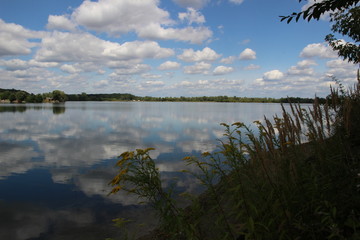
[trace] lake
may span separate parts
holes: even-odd
[[[151,147],[157,149],[150,154],[156,160],[164,178],[178,177],[177,185],[181,190],[198,191],[198,187],[191,178],[180,175],[179,171],[184,168],[181,159],[186,156],[199,154],[204,151],[215,151],[217,143],[216,139],[222,138],[224,128],[219,124],[223,122],[229,124],[240,121],[249,124],[256,120],[262,120],[264,115],[270,117],[281,112],[280,104],[243,103],[127,102],[67,102],[63,104],[0,104],[0,239],[22,240],[59,239],[74,239],[99,240],[119,236],[121,230],[113,226],[112,219],[119,217],[137,220],[127,226],[131,233],[143,221],[148,223],[138,232],[145,232],[156,225],[153,213],[145,206],[136,206],[137,200],[134,196],[125,194],[107,195],[112,188],[107,185],[117,171],[114,167],[117,156],[125,151]]]

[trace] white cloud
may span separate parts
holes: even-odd
[[[326,66],[330,68],[340,68],[349,69],[353,69],[357,66],[355,64],[351,63],[348,62],[341,59],[337,59],[335,60],[331,60],[326,63]]]
[[[185,66],[184,69],[184,73],[189,74],[208,74],[208,70],[211,68],[211,64],[203,62],[199,62],[194,65],[190,66]]]
[[[350,63],[341,59],[337,59],[335,60],[327,61],[326,66],[330,69],[327,71],[327,75],[332,76],[333,76],[341,81],[346,83],[350,85],[350,86],[354,84],[356,81],[357,71],[357,67],[354,63]]]
[[[143,88],[144,87],[160,87],[165,85],[166,84],[162,81],[147,81],[141,84]]]
[[[141,75],[142,78],[147,79],[158,79],[162,77],[162,75],[155,74],[145,73]],[[154,82],[156,81],[152,81],[150,82]]]
[[[49,29],[55,29],[71,31],[75,31],[76,29],[76,25],[70,19],[65,16],[61,15],[49,15],[48,19],[48,23],[46,27]]]
[[[108,67],[112,69],[121,68],[129,68],[134,65],[141,63],[142,63],[142,60],[140,59],[132,59],[130,60],[112,60],[107,62],[106,65]]]
[[[235,4],[239,5],[245,1],[243,0],[229,0],[230,2]]]
[[[189,24],[196,23],[200,24],[205,23],[205,18],[201,13],[197,11],[193,8],[187,8],[187,12],[183,13],[179,13],[178,16],[181,21],[187,21]]]
[[[77,68],[73,65],[65,64],[61,66],[60,69],[65,72],[68,73],[72,74],[77,73],[83,72],[82,71],[82,70],[78,68]]]
[[[313,60],[309,59],[307,59],[299,62],[298,62],[296,66],[291,66],[289,70],[288,69],[288,74],[290,75],[307,76],[312,76],[315,74],[315,70],[310,67],[318,64]]]
[[[138,30],[138,36],[144,38],[158,40],[172,40],[188,42],[195,44],[200,44],[204,41],[208,39],[212,36],[212,31],[207,28],[203,26],[194,28],[195,27],[188,27],[180,29],[170,28],[164,28],[157,24],[149,24],[145,29],[145,27]]]
[[[175,3],[182,7],[186,8],[190,7],[196,9],[200,9],[204,7],[210,0],[173,0]]]
[[[293,66],[288,70],[288,74],[293,75],[302,75],[300,76],[309,75],[314,75],[315,72],[313,68],[302,68],[297,66]]]
[[[263,79],[266,80],[271,80],[269,81],[275,80],[279,80],[283,78],[284,76],[284,75],[281,71],[277,70],[271,70],[273,71],[269,71],[265,73],[264,72]]]
[[[182,64],[180,64],[177,62],[169,61],[167,61],[163,63],[158,67],[158,70],[166,70],[179,69],[181,65]]]
[[[145,64],[135,64],[137,65],[132,65],[128,67],[124,68],[120,68],[116,69],[112,76],[119,75],[131,75],[144,73],[149,71],[151,68],[149,65]]]
[[[35,56],[35,60],[39,61],[58,62],[84,62],[88,61],[95,62],[101,62],[107,60],[125,60],[151,58],[161,58],[168,57],[174,54],[172,49],[161,48],[156,42],[149,41],[141,42],[143,41],[126,42],[120,46],[120,44],[100,39],[90,34],[86,33],[53,32],[52,34],[43,38],[39,49]]]
[[[0,57],[4,56],[19,55],[26,55],[31,53],[31,48],[35,47],[36,43],[28,41],[30,39],[37,39],[43,37],[43,32],[30,31],[17,24],[11,23],[7,23],[0,19]]]
[[[174,86],[176,88],[181,88],[192,89],[194,93],[196,92],[198,96],[200,92],[204,91],[212,90],[216,91],[221,90],[243,90],[244,86],[243,85],[243,81],[239,80],[231,80],[220,78],[222,79],[208,80],[199,80],[194,82],[190,81],[183,81],[179,83]],[[219,94],[218,91],[217,94]]]
[[[11,71],[25,69],[29,67],[28,62],[20,59],[15,59],[7,60],[1,60],[0,58],[0,66],[4,66],[6,69],[7,70]]]
[[[300,68],[306,68],[310,66],[314,66],[318,64],[313,60],[309,59],[305,59],[307,60],[303,60],[297,63],[297,66]]]
[[[98,88],[96,89],[103,88],[104,88],[108,86],[109,85],[109,81],[107,80],[101,80],[98,82],[94,83],[94,87]]]
[[[40,62],[33,59],[32,59],[30,60],[29,61],[29,65],[31,66],[43,68],[51,68],[56,67],[60,64],[56,62]]]
[[[161,48],[157,42],[151,41],[144,41],[146,42],[138,41],[132,42],[127,42],[121,45],[116,43],[108,44],[108,47],[103,50],[103,55],[111,57],[115,59],[128,59],[137,58],[142,59],[147,58],[154,59],[165,58],[174,55],[174,51],[171,49]]]
[[[308,0],[306,4],[302,6],[301,11],[305,11],[306,10],[311,6],[316,3],[322,2],[324,0]],[[328,20],[331,12],[333,11],[327,11],[329,12],[325,12],[320,18],[322,20]]]
[[[305,47],[300,54],[300,57],[307,58],[311,58],[315,57],[322,58],[337,58],[337,53],[334,51],[332,49],[328,44],[324,43],[313,43],[315,44],[310,44]]]
[[[256,52],[249,48],[247,48],[242,52],[240,53],[239,58],[241,60],[252,60],[256,59]]]
[[[216,75],[223,75],[234,71],[235,70],[231,67],[222,66],[218,66],[214,69],[213,74]]]
[[[234,56],[230,56],[226,58],[223,58],[219,61],[222,63],[227,64],[232,64],[236,59],[236,57]]]
[[[259,65],[251,64],[243,68],[246,70],[253,70],[258,69],[261,67]]]
[[[72,15],[76,22],[92,30],[114,34],[124,33],[148,26],[148,25],[153,23],[160,24],[171,24],[172,22],[169,18],[169,13],[159,8],[158,5],[159,1],[155,0],[140,1],[128,0],[99,0],[95,2],[91,1],[85,1],[76,9]]]
[[[139,37],[150,39],[163,40],[172,40],[185,41],[193,43],[201,43],[212,36],[212,32],[206,27],[199,27],[195,28],[191,27],[183,28],[169,28],[170,25],[174,25],[176,22],[170,19],[170,15],[167,11],[160,9],[158,0],[137,1],[131,0],[100,0],[96,2],[85,1],[72,13],[72,18],[79,24],[84,26],[89,29],[99,32],[105,32],[111,35],[117,36],[129,32],[136,32]],[[196,14],[186,16],[192,21],[202,21],[200,13],[194,12]]]
[[[206,47],[202,50],[195,51],[192,49],[188,49],[184,50],[182,54],[178,56],[179,59],[186,62],[190,62],[209,61],[213,61],[219,58],[221,55],[216,53],[215,51],[210,48]]]

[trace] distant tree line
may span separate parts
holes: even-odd
[[[31,103],[53,102],[64,102],[67,100],[67,96],[64,92],[59,90],[55,90],[51,92],[39,94],[28,93],[28,92],[22,90],[10,89],[4,89],[0,88],[0,101],[15,103],[13,102],[20,103],[26,102]]]
[[[143,101],[150,101],[171,102],[249,102],[270,103],[278,103],[280,99],[270,98],[247,97],[243,97],[231,96],[233,97],[225,96],[212,96],[190,97],[183,97],[185,96],[177,97],[153,97],[148,96],[144,97],[139,97],[138,100]]]
[[[121,93],[101,94],[88,94],[84,92],[80,93],[82,94],[69,94],[67,95],[68,101],[129,101],[138,100],[139,97],[137,97],[134,95],[127,93]]]
[[[84,92],[80,94],[65,94],[63,91],[57,90],[48,93],[38,94],[29,93],[23,90],[9,89],[0,89],[0,100],[5,101],[22,103],[21,102],[37,103],[48,102],[82,101],[142,101],[165,102],[237,102],[260,103],[314,103],[314,98],[310,98],[290,97],[277,99],[275,98],[246,97],[228,96],[212,96],[190,97],[186,97],[182,96],[178,97],[154,97],[148,96],[142,97],[127,93],[94,94],[88,94]],[[326,99],[324,98],[316,98],[321,103],[325,103]]]

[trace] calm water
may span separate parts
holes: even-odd
[[[153,227],[152,214],[146,207],[135,206],[137,199],[132,196],[120,194],[108,196],[110,189],[108,183],[115,174],[114,165],[117,156],[124,151],[150,147],[157,148],[151,155],[158,163],[164,178],[178,177],[177,186],[183,190],[196,191],[197,187],[193,180],[185,176],[180,176],[178,171],[183,169],[181,159],[185,156],[198,154],[203,151],[213,151],[216,147],[216,139],[222,138],[223,130],[219,123],[224,122],[229,124],[240,121],[250,124],[253,120],[262,120],[264,115],[270,117],[281,111],[280,104],[226,103],[162,103],[140,102],[68,102],[64,105],[42,104],[28,104],[24,105],[0,104],[0,239],[18,240],[33,239],[103,239],[117,236],[119,230],[112,226],[112,219],[120,216],[141,221],[128,226],[130,232],[136,224],[149,220],[150,224],[141,231]]]

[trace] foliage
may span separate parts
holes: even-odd
[[[334,35],[332,34],[327,35],[325,39],[334,50],[338,51],[338,55],[351,62],[356,63],[360,63],[360,45],[358,44],[360,40],[360,7],[358,6],[359,0],[326,0],[322,1],[318,1],[305,10],[297,13],[295,12],[288,16],[280,16],[282,21],[286,20],[289,24],[294,18],[297,22],[301,17],[305,20],[309,21],[312,19],[318,20],[326,13],[330,12],[330,21],[334,23],[332,26],[332,31],[351,38],[355,43],[346,42],[336,39]],[[303,0],[299,0],[300,3]]]
[[[26,92],[26,91],[14,89],[1,89],[0,87],[0,100],[7,100],[11,102],[16,102],[21,103],[25,102],[30,103],[40,103],[44,102],[47,98],[59,102],[63,102],[67,100],[67,96],[64,92],[59,90],[55,90],[52,92],[40,94],[35,94]]]
[[[244,102],[248,103],[252,102],[257,103],[290,103],[288,102],[297,103],[313,103],[315,99],[311,98],[290,97],[277,99],[273,98],[250,97],[224,96],[212,96],[190,97],[186,97],[182,96],[178,97],[155,97],[147,96],[143,97],[137,96],[127,93],[96,94],[88,94],[84,92],[80,94],[66,94],[62,91],[56,90],[52,92],[40,94],[30,94],[26,92],[21,90],[9,89],[0,89],[0,100],[5,100],[9,99],[10,94],[14,94],[12,102],[13,101],[17,100],[16,95],[20,91],[24,93],[27,97],[23,101],[31,103],[40,103],[44,101],[49,98],[59,102],[68,101],[142,101],[165,102]],[[321,103],[325,102],[325,98],[317,98]]]
[[[187,164],[196,167],[196,171],[182,171],[196,177],[200,183],[206,186],[207,191],[198,197],[190,197],[192,202],[188,208],[182,208],[177,206],[173,189],[162,187],[161,175],[149,153],[152,149],[139,150],[122,153],[117,164],[118,173],[111,182],[113,186],[112,194],[122,190],[137,195],[143,201],[151,204],[159,212],[160,224],[158,231],[154,232],[151,239],[360,239],[360,211],[359,170],[360,128],[358,124],[360,115],[360,90],[358,86],[348,91],[332,89],[327,104],[321,105],[316,100],[311,108],[304,109],[299,105],[290,104],[290,112],[283,110],[282,117],[276,116],[271,120],[266,118],[261,122],[256,120],[257,132],[240,122],[229,125],[222,123],[225,128],[224,139],[219,141],[219,150],[213,153],[204,152],[201,158],[189,157],[183,158]],[[180,196],[191,196],[188,192]]]
[[[52,99],[55,101],[60,102],[64,102],[68,99],[67,98],[66,94],[62,91],[58,90],[54,90],[52,93]]]
[[[332,27],[332,31],[342,34],[344,36],[348,36],[356,42],[354,43],[360,43],[360,7],[355,7],[347,11],[345,10],[340,10],[331,14],[331,21],[336,22]],[[347,42],[345,43],[341,40],[336,39],[333,34],[328,34],[325,39],[330,45],[333,49],[338,51],[339,56],[342,56],[344,59],[354,63],[360,63],[360,45],[355,45],[357,44]]]

